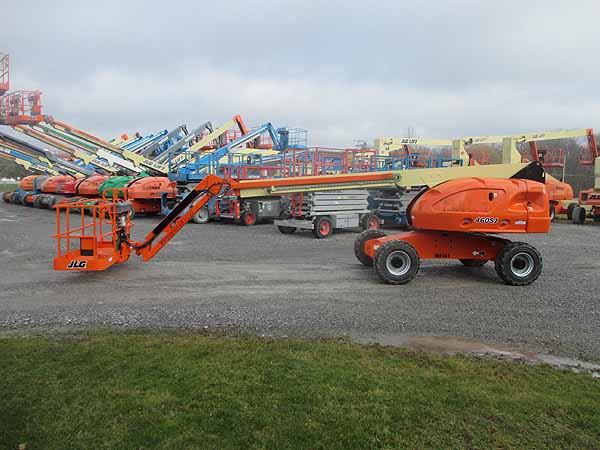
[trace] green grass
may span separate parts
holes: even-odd
[[[600,448],[600,383],[589,375],[559,371],[552,368],[461,356],[450,357],[375,346],[366,347],[348,343],[218,337],[189,334],[113,334],[106,332],[66,338],[0,338],[0,449],[15,449],[22,443],[29,449],[289,449],[494,448]]]
[[[0,183],[0,192],[14,191],[17,187],[18,186],[17,183]]]

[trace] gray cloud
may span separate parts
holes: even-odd
[[[385,0],[377,2],[238,0],[224,2],[184,1],[24,2],[9,0],[3,11],[11,18],[0,26],[0,50],[10,51],[13,63],[12,78],[14,88],[42,88],[47,114],[107,137],[137,130],[148,132],[184,123],[193,126],[209,119],[217,124],[240,112],[251,125],[270,120],[276,125],[308,127],[312,145],[351,146],[353,138],[404,134],[408,125],[427,138],[592,126],[600,116],[600,103],[593,94],[600,75],[598,60],[600,34],[595,23],[600,7],[596,1],[519,1],[487,2],[462,0],[426,2]]]

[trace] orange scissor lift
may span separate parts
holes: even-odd
[[[415,277],[420,265],[420,259],[457,259],[469,266],[480,266],[491,260],[495,261],[498,274],[507,284],[526,285],[535,281],[541,272],[542,260],[537,250],[528,244],[511,242],[507,239],[496,237],[496,233],[546,233],[550,227],[548,194],[544,182],[545,173],[539,162],[532,162],[509,179],[468,177],[446,181],[425,190],[410,203],[409,210],[413,231],[387,236],[380,230],[368,230],[359,236],[355,244],[356,257],[365,265],[373,265],[378,276],[387,283],[403,284]],[[358,182],[374,185],[394,184],[397,175],[393,172],[369,173],[237,181],[224,179],[214,175],[207,176],[152,229],[141,243],[132,241],[130,235],[130,225],[125,191],[122,200],[114,194],[93,207],[91,217],[79,216],[73,221],[70,215],[76,208],[83,208],[83,204],[76,203],[56,206],[58,254],[54,260],[55,270],[101,270],[126,261],[133,250],[146,261],[154,257],[211,198],[226,195],[240,195],[246,191],[266,190],[274,195],[286,191],[345,189]]]

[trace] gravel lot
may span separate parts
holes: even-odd
[[[208,328],[273,335],[316,336],[346,336],[390,342],[408,335],[453,336],[591,360],[600,360],[600,227],[596,225],[578,226],[557,223],[549,235],[523,236],[525,240],[537,246],[544,257],[545,268],[538,282],[528,287],[508,287],[499,281],[491,264],[481,269],[466,268],[452,261],[424,261],[419,276],[411,284],[399,287],[381,284],[372,272],[357,262],[351,249],[356,233],[342,232],[327,240],[315,240],[309,232],[282,236],[272,224],[245,227],[229,224],[189,225],[151,262],[143,263],[136,256],[125,264],[101,273],[65,273],[52,271],[54,219],[52,212],[1,203],[0,208],[0,260],[3,264],[0,279],[0,330],[5,332],[13,330],[81,328],[90,326]],[[159,219],[147,217],[135,219],[134,238],[140,239]]]

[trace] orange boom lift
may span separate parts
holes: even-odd
[[[355,253],[359,261],[367,266],[373,266],[378,277],[388,284],[404,284],[412,280],[420,269],[420,259],[449,259],[458,260],[466,266],[478,267],[494,260],[496,271],[505,283],[512,285],[529,285],[537,279],[542,269],[542,258],[538,251],[527,243],[515,242],[492,235],[498,233],[548,233],[550,226],[548,194],[544,183],[521,179],[496,179],[464,178],[446,182],[424,191],[412,201],[407,210],[408,221],[414,229],[408,232],[387,236],[380,230],[366,230],[355,240]]]
[[[538,162],[526,165],[509,179],[493,178],[459,178],[436,185],[432,181],[425,184],[434,186],[424,191],[414,199],[409,208],[409,215],[415,231],[387,237],[377,230],[369,230],[360,236],[355,247],[360,261],[367,265],[375,264],[376,272],[385,282],[401,284],[413,279],[419,267],[419,258],[442,258],[459,259],[468,265],[481,265],[489,260],[496,260],[496,266],[502,269],[501,277],[509,284],[531,284],[541,272],[541,257],[533,247],[493,236],[492,233],[505,233],[548,232],[550,224],[548,198],[544,180],[544,170]],[[81,203],[56,205],[58,254],[54,260],[54,269],[59,270],[102,270],[129,259],[132,249],[146,261],[154,257],[211,198],[226,195],[250,195],[257,192],[280,195],[295,191],[351,189],[359,182],[363,186],[377,187],[398,184],[402,176],[394,172],[369,173],[235,181],[208,174],[141,242],[131,241],[126,189],[121,198],[114,194],[91,207],[91,219],[82,214],[72,221],[70,214],[73,210],[90,207]],[[436,175],[449,180],[447,169],[437,169]]]

